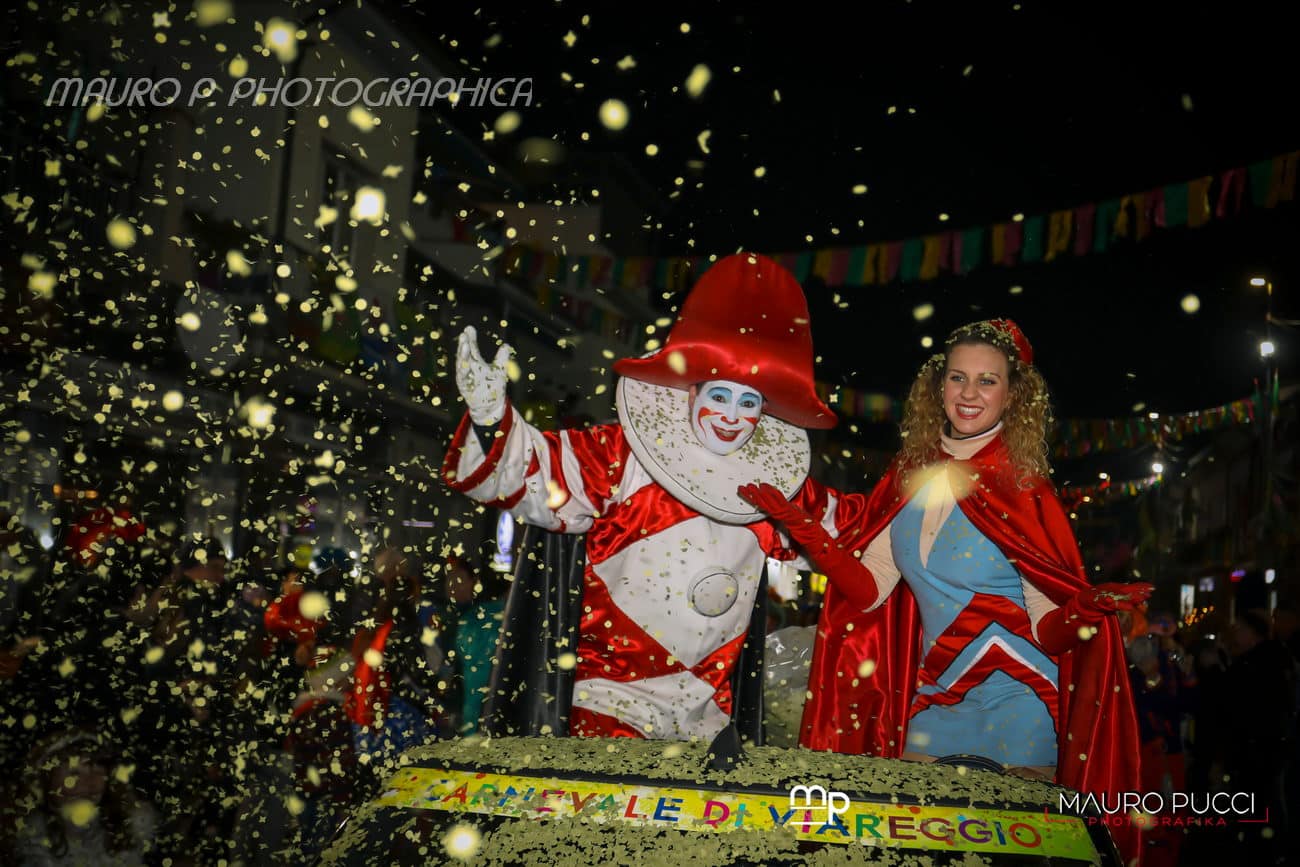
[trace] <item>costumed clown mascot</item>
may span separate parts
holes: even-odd
[[[793,559],[787,538],[737,492],[741,485],[761,481],[817,514],[834,514],[835,502],[807,480],[811,452],[805,428],[832,428],[837,417],[815,394],[811,334],[806,300],[795,277],[769,258],[742,253],[719,260],[690,292],[663,348],[649,356],[616,362],[618,423],[543,433],[528,425],[506,398],[508,346],[501,347],[490,365],[480,356],[472,327],[461,334],[456,365],[457,384],[469,408],[448,450],[442,473],[449,487],[552,532],[586,535],[583,567],[568,731],[576,735],[711,740],[728,728],[733,708],[733,681],[751,625],[767,558]],[[530,600],[529,613],[537,619],[555,614],[545,599]],[[534,646],[523,648],[539,658],[554,649]]]
[[[904,448],[869,496],[844,495],[841,508],[858,516],[833,528],[765,484],[746,486],[741,494],[784,525],[829,580],[816,637],[800,742],[808,748],[923,760],[958,754],[983,756],[1115,802],[1117,794],[1139,789],[1139,738],[1117,611],[1139,608],[1154,588],[1149,584],[1089,584],[1069,520],[1046,474],[1047,391],[1024,333],[1010,320],[991,320],[960,327],[922,368],[912,386],[903,420]],[[1127,860],[1141,849],[1135,827],[1112,829]]]

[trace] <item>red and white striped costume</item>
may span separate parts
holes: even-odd
[[[510,406],[486,456],[467,416],[461,423],[448,450],[443,472],[449,486],[486,505],[508,509],[520,519],[556,532],[585,533],[587,561],[571,724],[573,734],[602,736],[623,735],[670,739],[711,738],[727,725],[731,712],[731,678],[746,634],[766,557],[793,559],[787,540],[766,520],[743,526],[721,523],[687,507],[654,481],[632,452],[619,424],[543,434],[531,426]],[[836,497],[808,480],[794,501],[811,514],[822,514],[832,535],[853,516],[836,514]]]

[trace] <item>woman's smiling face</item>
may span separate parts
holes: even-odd
[[[987,431],[999,422],[1009,403],[1010,391],[1008,358],[1002,351],[990,345],[979,343],[975,344],[957,344],[949,353],[944,375],[943,404],[945,413],[955,437],[970,437]]]

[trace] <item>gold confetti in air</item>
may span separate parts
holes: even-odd
[[[232,17],[232,6],[228,0],[199,0],[194,7],[196,14],[196,23],[201,27],[210,27],[225,22]]]
[[[40,297],[47,298],[52,297],[56,281],[55,275],[51,272],[37,271],[30,275],[28,282],[28,288]]]
[[[629,121],[629,112],[625,103],[617,99],[608,99],[599,107],[599,119],[606,128],[612,131],[618,131],[624,129]]]
[[[865,184],[857,184],[852,187],[852,193],[856,195],[862,195],[868,193],[868,186]]]
[[[226,265],[228,270],[233,274],[237,276],[249,276],[253,273],[251,264],[244,256],[242,252],[236,249],[230,249],[226,255]]]
[[[927,335],[922,337],[920,342],[922,347],[926,349],[933,347],[934,343],[933,338]]]
[[[449,830],[444,836],[442,842],[444,848],[448,855],[457,860],[468,860],[478,853],[481,843],[481,835],[477,828],[468,824],[458,824]]]
[[[924,321],[930,318],[934,313],[935,307],[929,303],[924,303],[913,308],[912,314],[916,321]]]
[[[1188,314],[1194,314],[1200,310],[1200,300],[1198,296],[1194,294],[1188,294],[1181,299],[1180,305],[1183,311]]]
[[[70,823],[78,827],[85,827],[95,820],[98,813],[98,808],[92,801],[85,799],[75,799],[64,804],[60,809],[63,816]]]
[[[522,122],[522,118],[519,112],[511,110],[503,113],[496,120],[494,124],[494,129],[499,134],[506,135],[512,133],[518,129]]]
[[[711,80],[712,74],[709,68],[703,64],[697,64],[692,70],[685,83],[686,91],[691,98],[697,99],[701,97]]]
[[[767,169],[763,166],[759,166],[754,169],[754,178],[763,178],[766,174]]]
[[[558,656],[556,663],[558,668],[565,671],[571,670],[576,666],[577,658],[575,654],[571,652],[566,652]]]
[[[386,200],[384,191],[376,187],[362,186],[357,190],[354,202],[350,212],[351,218],[358,222],[368,222],[374,224],[381,222],[385,213]]]
[[[200,317],[194,311],[188,311],[179,318],[179,323],[183,329],[193,332],[199,330],[202,324]]]
[[[277,409],[274,404],[259,397],[252,397],[245,403],[244,410],[250,426],[255,429],[265,430],[270,427]]]
[[[373,669],[377,669],[382,666],[384,657],[381,652],[373,648],[367,648],[363,655],[364,662]]]
[[[508,379],[512,382],[518,382],[522,374],[521,368],[513,358],[509,358],[506,363],[506,371]]]
[[[553,480],[547,480],[547,485],[548,495],[546,503],[548,509],[552,510],[556,510],[563,506],[568,500],[568,493],[563,489]]]
[[[860,678],[864,678],[871,677],[876,669],[877,665],[875,660],[867,659],[861,662],[858,667],[857,673]]]
[[[303,592],[299,602],[299,611],[303,617],[313,620],[318,620],[326,616],[330,609],[329,601],[323,594],[313,591]]]
[[[687,364],[685,356],[680,351],[674,350],[668,353],[667,361],[668,365],[673,372],[680,376],[685,374],[687,369]]]
[[[299,35],[297,29],[292,23],[279,18],[272,18],[266,23],[263,34],[263,46],[274,54],[281,63],[287,64],[292,62],[297,56]]]
[[[241,56],[237,55],[229,63],[227,69],[229,75],[233,78],[243,78],[248,73],[248,63],[246,59]]]
[[[379,119],[369,111],[362,104],[355,104],[349,109],[348,116],[348,122],[361,131],[366,132],[371,132],[379,123]]]

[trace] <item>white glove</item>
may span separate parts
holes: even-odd
[[[490,365],[483,359],[478,350],[476,329],[469,325],[463,331],[458,342],[455,376],[458,389],[465,401],[471,420],[479,426],[490,426],[499,423],[506,412],[506,391],[508,379],[506,368],[513,351],[509,345],[503,344]]]

